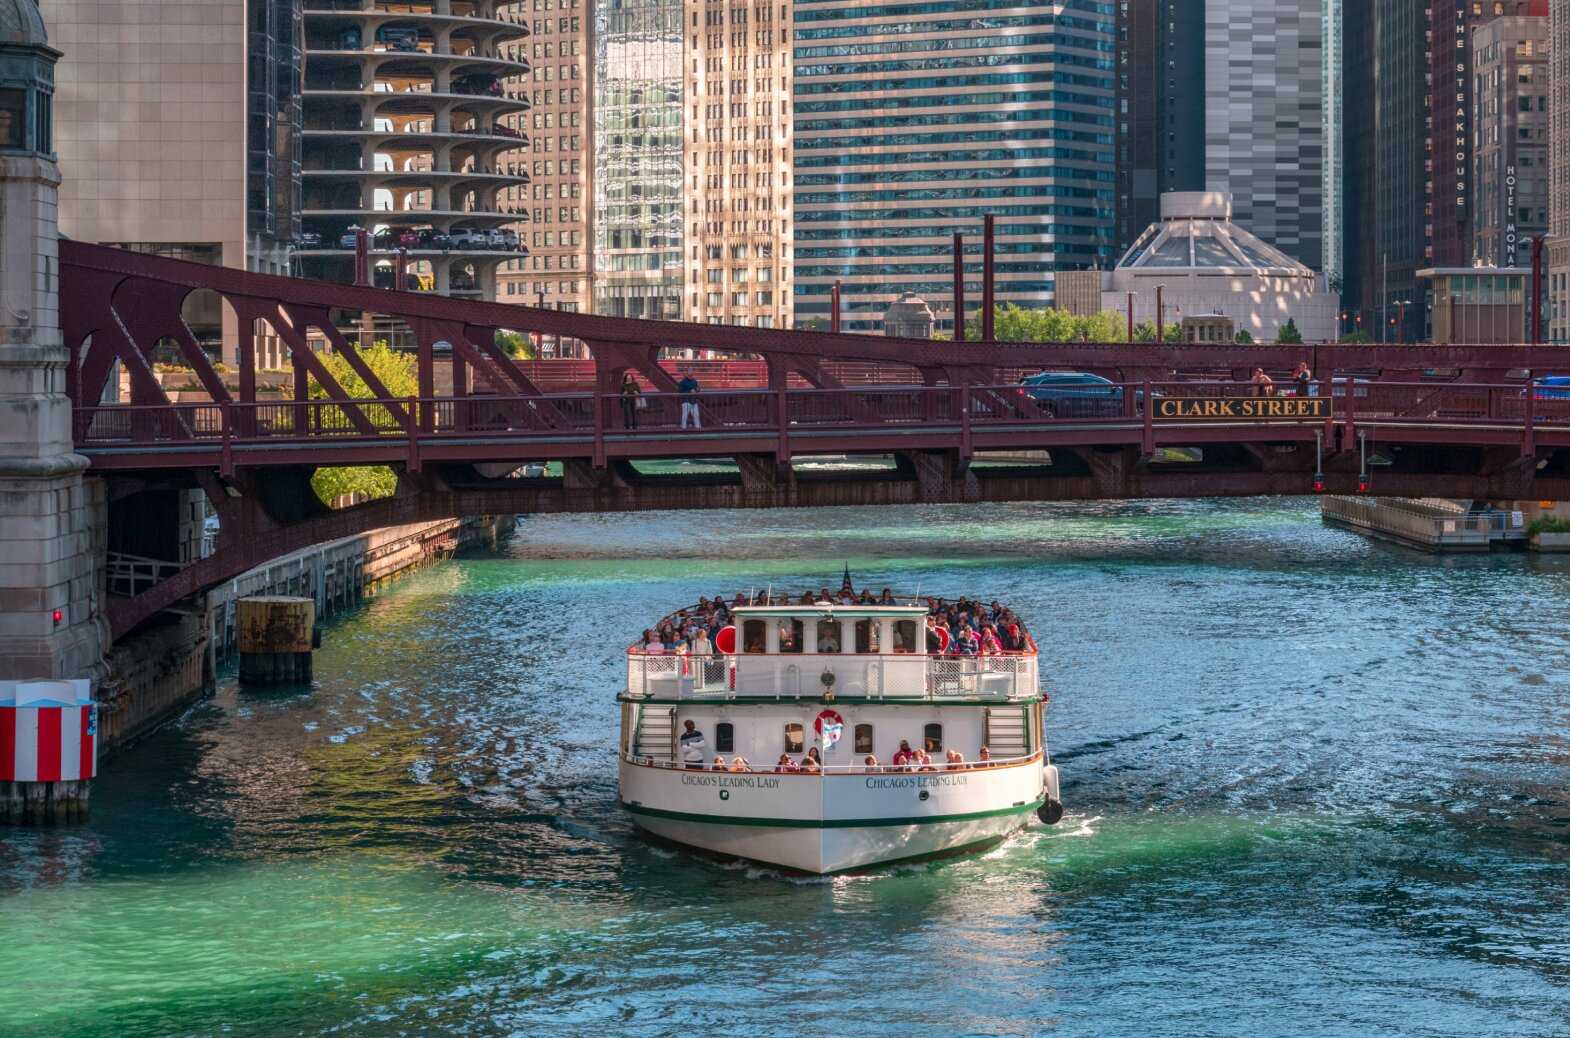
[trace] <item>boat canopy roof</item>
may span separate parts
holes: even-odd
[[[758,617],[883,617],[916,618],[926,616],[929,608],[924,605],[879,605],[867,604],[847,605],[821,601],[809,605],[803,604],[756,606],[735,606],[731,611],[737,618]]]

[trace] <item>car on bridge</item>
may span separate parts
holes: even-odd
[[[1117,417],[1123,414],[1124,388],[1103,377],[1087,372],[1058,371],[1037,373],[1023,378],[1020,383],[1025,393],[1047,417],[1081,418],[1086,417]],[[1145,392],[1140,388],[1134,395],[1136,413],[1142,413]],[[1160,399],[1162,393],[1152,390],[1152,399]]]

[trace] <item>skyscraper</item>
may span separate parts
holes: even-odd
[[[790,324],[789,267],[790,220],[789,5],[731,6],[703,0],[596,0],[594,85],[595,310],[609,315],[781,327]]]
[[[1427,42],[1430,14],[1426,0],[1374,0],[1346,7],[1343,11],[1345,92],[1344,162],[1346,298],[1355,326],[1377,341],[1420,338],[1426,322],[1426,310],[1416,273],[1432,261],[1432,184],[1427,171],[1431,109],[1428,81],[1431,57]],[[1392,326],[1391,321],[1405,318],[1405,330]]]
[[[1117,156],[1118,194],[1116,240],[1117,252],[1123,253],[1148,226],[1158,220],[1160,194],[1204,190],[1204,10],[1202,0],[1119,0],[1117,18],[1117,67],[1118,113]]]
[[[1343,278],[1343,209],[1345,202],[1344,177],[1344,76],[1343,72],[1344,38],[1343,0],[1323,0],[1321,40],[1322,45],[1323,85],[1321,101],[1323,130],[1322,201],[1323,272],[1333,290],[1339,291]]]
[[[1118,243],[1124,248],[1153,221],[1160,193],[1207,190],[1232,195],[1235,221],[1316,270],[1326,266],[1326,224],[1339,205],[1339,67],[1342,0],[1118,0]]]
[[[1205,189],[1233,195],[1234,221],[1315,270],[1324,268],[1324,121],[1323,0],[1207,0],[1205,7]]]
[[[887,306],[907,290],[924,298],[937,314],[939,328],[951,328],[952,233],[969,233],[969,277],[978,275],[981,217],[997,216],[997,302],[1040,307],[1053,301],[1053,270],[1111,265],[1115,195],[1115,6],[1105,0],[1024,0],[985,13],[955,3],[868,5],[857,0],[795,0],[794,72],[795,293],[797,322],[827,323],[832,284],[842,280],[846,330],[876,330]],[[979,283],[971,280],[968,299],[979,300]]]
[[[505,263],[498,275],[498,289],[503,301],[584,313],[592,309],[589,264],[593,124],[590,118],[592,37],[592,11],[588,0],[530,0],[530,35],[511,44],[512,56],[529,62],[529,113],[517,116],[519,126],[526,130],[528,183],[507,188],[507,200],[529,217],[517,227],[529,256]],[[523,154],[515,159],[523,167]]]
[[[1474,32],[1472,49],[1475,145],[1473,185],[1472,259],[1486,266],[1512,267],[1530,263],[1530,239],[1547,231],[1549,198],[1548,133],[1547,17],[1540,15],[1509,15],[1486,21]]]
[[[1555,343],[1570,342],[1570,0],[1550,0],[1550,209],[1548,338]]]

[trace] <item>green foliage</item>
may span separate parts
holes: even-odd
[[[1526,532],[1529,537],[1544,533],[1570,533],[1570,518],[1551,515],[1540,515],[1527,525]]]
[[[1235,336],[1235,343],[1244,345],[1253,344],[1255,340],[1251,334],[1247,329],[1240,329]]]
[[[1062,343],[1075,342],[1121,342],[1125,340],[1125,324],[1122,316],[1113,312],[1103,312],[1093,315],[1076,315],[1054,308],[1027,310],[1012,303],[994,309],[994,335],[998,342]],[[975,341],[981,338],[980,322],[978,318],[967,322],[967,339]]]
[[[387,466],[356,466],[318,469],[311,479],[313,489],[321,500],[328,504],[342,496],[357,493],[373,499],[391,496],[396,488],[396,475]],[[358,351],[360,358],[393,397],[404,398],[418,395],[418,378],[414,358],[391,349],[385,341],[379,341],[371,348]],[[337,353],[321,353],[316,356],[349,397],[370,398],[377,396],[343,356]],[[367,417],[380,428],[396,424],[397,420],[385,407],[373,405],[363,409]],[[348,424],[348,418],[335,408],[326,408],[321,416],[323,421]],[[312,378],[307,391],[312,399],[325,399],[329,394]]]
[[[1145,321],[1135,325],[1135,342],[1153,343],[1156,341],[1156,329],[1153,322]],[[1176,324],[1167,324],[1164,329],[1163,341],[1167,343],[1178,343],[1182,341],[1181,326]]]
[[[1372,339],[1370,335],[1364,331],[1358,330],[1344,335],[1338,340],[1342,343],[1351,344],[1364,344],[1371,343]]]
[[[1277,341],[1281,344],[1301,344],[1303,340],[1293,318],[1289,317],[1287,321],[1279,328]]]
[[[530,360],[537,359],[537,350],[532,336],[510,331],[498,330],[495,334],[494,339],[495,345],[513,359],[523,359]]]

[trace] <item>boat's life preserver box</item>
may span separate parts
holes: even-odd
[[[716,634],[714,640],[714,648],[720,653],[726,655],[734,655],[736,650],[737,631],[735,625],[728,625],[720,629]]]

